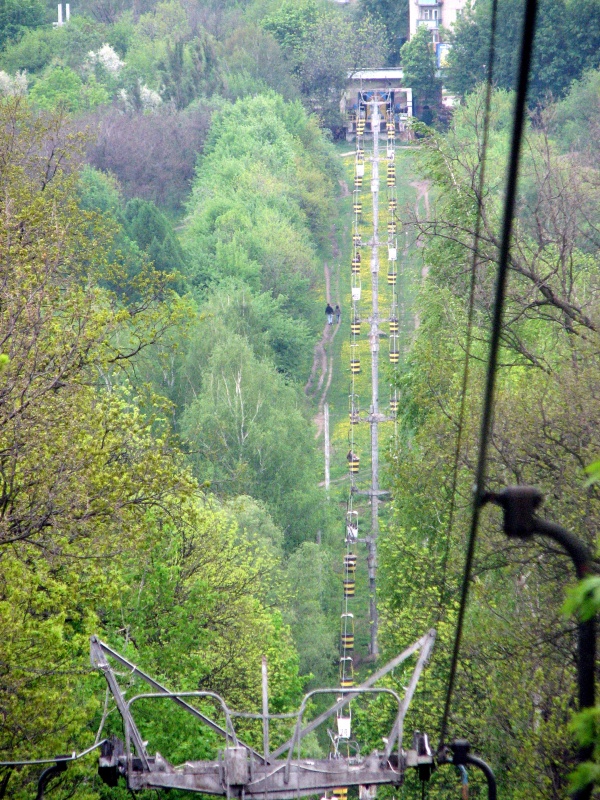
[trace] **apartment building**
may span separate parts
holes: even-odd
[[[411,38],[416,32],[418,27],[425,26],[432,32],[432,40],[435,44],[440,41],[439,28],[450,28],[461,14],[468,0],[409,0],[410,32]]]

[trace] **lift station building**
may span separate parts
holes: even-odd
[[[391,98],[391,105],[393,109],[395,131],[397,136],[401,138],[408,135],[407,121],[413,116],[413,104],[412,89],[403,86],[403,72],[401,68],[384,68],[380,69],[364,69],[349,73],[347,85],[340,102],[340,109],[345,122],[346,138],[349,142],[356,137],[356,125],[360,106],[366,113],[365,132],[371,133],[370,116],[370,107],[362,105],[369,100],[375,91],[380,95],[389,91]],[[385,126],[381,135],[386,136]]]

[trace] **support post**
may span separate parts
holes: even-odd
[[[482,495],[482,504],[492,502],[502,507],[504,513],[503,528],[507,536],[527,539],[537,534],[551,539],[563,547],[571,558],[575,567],[577,578],[581,580],[594,572],[591,557],[587,547],[574,535],[560,526],[537,517],[535,512],[542,502],[543,494],[535,488],[528,486],[505,487],[499,494],[489,492]],[[580,709],[594,707],[595,700],[596,622],[594,617],[588,620],[581,620],[578,624],[578,684]],[[573,793],[574,800],[590,800],[593,785],[589,784]],[[593,746],[587,746],[579,749],[577,756],[580,763],[591,759],[593,752]]]
[[[456,740],[449,746],[452,753],[452,763],[458,767],[469,765],[475,766],[483,772],[487,782],[488,788],[488,800],[497,800],[497,787],[495,777],[493,772],[489,765],[479,757],[470,754],[470,746],[468,741],[464,740]]]

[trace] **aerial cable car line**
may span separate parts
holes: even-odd
[[[480,263],[480,247],[483,204],[483,195],[485,187],[486,165],[489,135],[491,106],[496,49],[495,45],[496,41],[497,13],[498,0],[492,0],[491,14],[490,43],[488,57],[488,66],[485,87],[484,116],[481,149],[481,162],[476,191],[476,212],[472,251],[465,347],[465,357],[461,382],[460,400],[450,493],[450,500],[444,552],[442,558],[442,574],[439,601],[440,615],[446,604],[446,589],[447,569],[456,502],[459,460],[461,451],[470,367],[475,293],[477,274]]]
[[[378,509],[379,499],[389,493],[379,489],[379,459],[378,424],[385,419],[379,411],[379,249],[382,245],[379,239],[379,135],[382,121],[380,106],[386,106],[385,120],[387,137],[387,168],[386,181],[388,196],[387,242],[389,265],[387,281],[392,293],[392,301],[389,315],[390,329],[390,362],[395,365],[399,360],[396,286],[397,270],[396,266],[397,250],[395,213],[397,206],[395,195],[396,174],[395,165],[395,125],[390,91],[360,96],[357,112],[355,164],[353,199],[352,270],[352,307],[351,314],[349,418],[350,418],[348,459],[351,484],[346,527],[346,543],[349,547],[349,533],[358,521],[349,522],[350,516],[354,517],[353,494],[367,495],[371,502],[371,530],[363,540],[367,546],[367,562],[369,581],[370,656],[376,658],[378,654],[378,620],[376,596],[376,542],[379,530]],[[370,341],[371,363],[371,404],[367,420],[370,425],[371,451],[371,488],[367,491],[359,491],[355,482],[359,471],[360,457],[355,451],[353,426],[361,421],[356,390],[356,377],[361,371],[359,347],[357,339],[360,334],[361,265],[362,261],[360,249],[364,245],[370,246],[371,294]],[[365,154],[364,137],[368,108],[373,139],[372,155],[367,159],[371,162],[372,232],[370,241],[363,243],[360,226],[363,209],[361,193],[365,176]],[[347,681],[346,668],[350,666],[350,660],[341,646],[341,676]],[[398,405],[397,392],[392,388],[390,394],[390,410],[395,416]],[[342,637],[350,619],[344,608]],[[344,573],[344,587],[351,577]],[[345,590],[344,600],[349,598]]]
[[[379,421],[378,390],[379,311],[378,307],[379,237],[378,201],[379,193],[379,134],[381,119],[378,107],[385,103],[390,104],[386,116],[388,168],[387,172],[388,200],[388,253],[391,257],[395,231],[394,212],[396,208],[394,151],[395,141],[395,128],[390,92],[381,97],[377,94],[370,103],[361,94],[357,111],[355,161],[352,204],[353,212],[351,274],[352,295],[350,335],[350,366],[351,382],[349,396],[349,450],[347,458],[351,483],[347,506],[345,530],[345,545],[339,665],[340,686],[343,690],[354,687],[354,616],[349,609],[356,592],[356,543],[364,541],[368,548],[370,639],[369,651],[372,656],[377,656],[377,610],[375,594],[376,545],[374,540],[378,530],[378,499],[381,494],[378,484],[378,443],[377,426]],[[369,103],[371,107],[371,129],[374,137],[370,186],[373,212],[371,246],[372,305],[371,324],[371,355],[372,401],[368,420],[371,424],[371,491],[360,493],[356,484],[361,458],[355,451],[354,426],[360,422],[359,400],[356,390],[356,377],[361,371],[358,339],[361,325],[359,305],[361,296],[362,239],[360,226],[363,209],[361,196],[365,174],[365,159],[364,136]],[[371,536],[358,540],[358,514],[353,505],[353,495],[363,493],[369,496],[372,504]],[[351,707],[349,703],[347,709],[337,714],[337,734],[330,734],[334,748],[334,756],[338,756],[340,742],[349,743],[351,735]],[[395,317],[395,264],[391,263],[388,280],[392,290],[392,307],[390,318]],[[391,325],[392,341],[397,342],[398,327],[396,319]],[[337,786],[333,793],[337,797],[345,797],[346,789]],[[389,357],[393,362],[399,348],[391,344]]]
[[[498,357],[506,289],[512,227],[518,180],[521,144],[524,127],[524,121],[538,0],[526,0],[521,45],[517,90],[514,109],[514,118],[508,166],[500,248],[496,281],[494,304],[479,441],[479,448],[473,493],[471,519],[458,614],[447,690],[441,723],[438,756],[444,749],[455,682],[460,648],[482,501],[486,497],[484,488],[486,473],[488,442],[490,437]]]
[[[347,457],[351,484],[347,505],[345,528],[345,551],[343,569],[343,601],[341,617],[339,660],[339,686],[345,690],[354,687],[354,615],[350,611],[350,601],[355,598],[358,528],[358,513],[354,510],[352,490],[360,465],[360,459],[355,451],[354,426],[360,421],[359,400],[356,391],[356,376],[361,370],[358,340],[361,325],[359,305],[361,292],[361,247],[360,220],[362,213],[361,193],[365,171],[362,143],[365,125],[365,116],[358,108],[353,197],[353,211],[351,277],[351,324],[350,363],[351,385],[349,396],[349,449]],[[335,756],[339,757],[339,742],[349,743],[351,735],[351,707],[349,703],[345,707],[338,709],[336,716],[336,733],[330,733]],[[344,800],[347,795],[347,787],[334,787],[332,791],[333,796]]]

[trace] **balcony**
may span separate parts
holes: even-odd
[[[440,0],[416,0],[416,5],[419,7],[438,7],[442,4]]]
[[[415,22],[417,22],[417,27],[425,26],[428,30],[433,31],[437,30],[440,24],[440,20],[434,19],[419,19]]]

